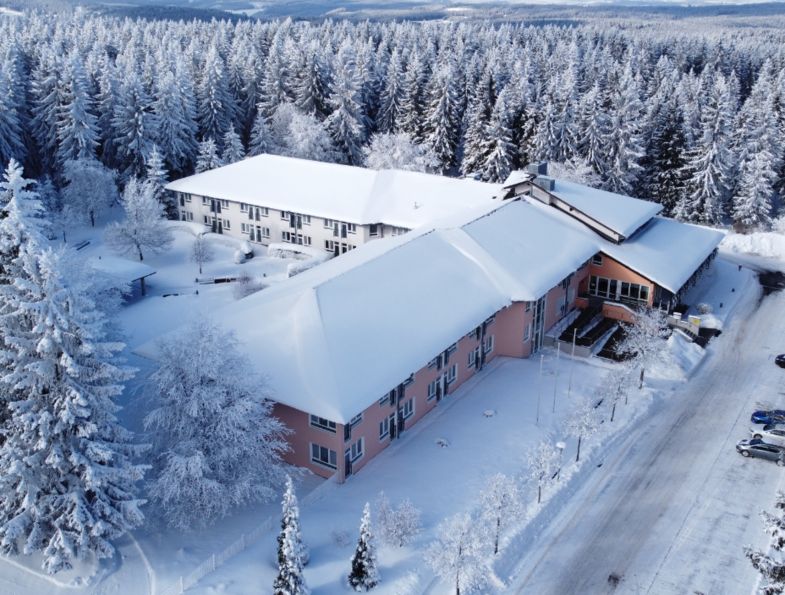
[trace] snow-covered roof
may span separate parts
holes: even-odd
[[[493,202],[399,236],[374,241],[213,313],[214,321],[236,334],[254,368],[267,376],[275,401],[344,424],[488,317],[514,301],[535,301],[600,250],[670,290],[678,289],[722,238],[718,232],[657,217],[620,246],[607,241],[571,216],[534,199],[517,201]],[[156,346],[148,343],[137,352],[154,357]]]
[[[499,185],[470,180],[398,170],[378,170],[271,155],[258,155],[229,165],[171,182],[165,188],[175,191],[307,214],[359,224],[383,223],[399,227],[414,228],[461,209],[477,206],[494,198],[500,189]]]
[[[600,223],[626,238],[630,237],[634,232],[656,215],[662,211],[662,206],[657,203],[634,198],[597,189],[573,182],[556,179],[554,189],[548,192],[590,218]]]
[[[95,257],[90,259],[90,264],[93,268],[125,283],[130,283],[149,276],[155,274],[155,269],[141,262],[129,260],[113,256],[102,255],[101,257]]]
[[[664,288],[674,293],[678,292],[704,260],[709,256],[722,240],[724,236],[723,232],[706,227],[688,224],[662,217],[655,217],[632,237],[621,244],[603,241],[599,250],[613,258]]]

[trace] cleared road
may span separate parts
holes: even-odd
[[[749,436],[749,415],[761,399],[785,405],[785,371],[774,366],[771,354],[785,352],[785,293],[770,295],[759,304],[753,290],[741,302],[726,332],[710,344],[713,351],[693,378],[670,396],[651,417],[641,423],[574,496],[570,504],[530,548],[510,591],[525,594],[651,593],[656,594],[750,594],[756,577],[740,549],[745,544],[765,544],[757,512],[770,507],[785,470],[763,460],[745,460],[735,452],[735,442]]]

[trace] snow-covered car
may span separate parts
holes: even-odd
[[[759,439],[771,444],[781,446],[785,446],[785,424],[768,424],[762,427],[754,427],[750,429],[750,433],[753,439]]]
[[[779,354],[775,359],[775,364],[781,368],[785,368],[785,354]]]
[[[785,423],[785,410],[758,410],[753,412],[751,418],[751,422],[757,424],[768,424]]]
[[[785,466],[785,448],[776,445],[770,444],[758,439],[742,440],[736,445],[736,449],[742,456],[746,457],[763,458],[776,461],[778,466]]]

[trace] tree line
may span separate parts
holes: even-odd
[[[70,160],[96,161],[119,173],[121,183],[144,175],[149,157],[156,151],[172,178],[264,152],[361,165],[373,140],[382,146],[415,145],[428,153],[414,156],[420,169],[501,182],[514,168],[542,159],[569,164],[605,189],[661,202],[666,213],[690,221],[765,229],[779,210],[785,183],[785,35],[776,29],[703,27],[675,32],[662,25],[635,27],[619,23],[535,27],[522,24],[247,21],[184,22],[119,19],[79,13],[70,16],[34,13],[0,21],[0,162],[16,158],[32,176],[50,178],[56,188],[65,185],[64,169]]]

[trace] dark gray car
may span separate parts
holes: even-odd
[[[736,449],[742,456],[749,457],[763,458],[776,461],[779,466],[785,466],[785,447],[766,443],[759,439],[752,439],[750,440],[742,440],[737,444]]]

